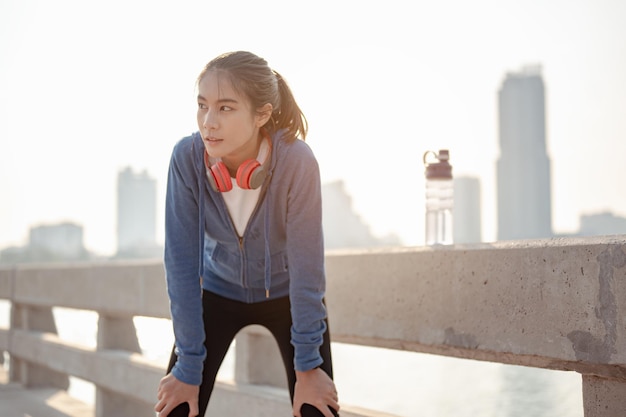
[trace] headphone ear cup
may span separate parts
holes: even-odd
[[[220,161],[210,167],[209,171],[212,175],[208,177],[212,189],[217,192],[226,192],[232,190],[232,182],[227,168],[224,163]]]
[[[265,170],[257,160],[253,159],[250,159],[243,162],[240,166],[237,171],[236,181],[240,188],[245,189],[255,189],[259,187],[262,183],[266,175],[262,175]]]
[[[252,172],[248,181],[251,189],[256,189],[260,187],[264,182],[267,175],[267,171],[263,165],[260,165]]]

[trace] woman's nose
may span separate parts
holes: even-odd
[[[204,118],[203,124],[205,128],[210,129],[216,129],[217,127],[217,118],[215,112],[214,112],[210,110],[205,113]]]

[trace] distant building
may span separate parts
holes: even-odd
[[[67,222],[57,224],[36,226],[31,228],[29,234],[29,249],[37,251],[44,251],[52,253],[62,258],[75,259],[79,258],[85,251],[83,240],[83,230],[82,226],[72,223]]]
[[[602,212],[602,213],[582,215],[580,218],[580,225],[579,236],[585,236],[613,235],[622,234],[626,234],[626,218],[616,216],[609,212]]]
[[[500,157],[497,163],[498,240],[543,238],[552,236],[551,203],[551,168],[546,146],[545,99],[544,85],[539,67],[526,67],[521,72],[508,74],[503,82],[498,94],[499,116],[499,135]]]
[[[69,222],[63,222],[56,224],[39,225],[30,228],[28,244],[22,247],[9,247],[0,252],[0,264],[32,263],[39,262],[64,262],[71,261],[86,260],[91,258],[91,254],[85,249],[83,241],[83,226]]]
[[[134,172],[128,167],[118,173],[117,192],[117,251],[116,258],[157,257],[161,255],[161,250],[156,243],[156,219],[157,191],[156,180],[150,177],[146,171],[138,173]]]
[[[351,198],[345,189],[343,181],[336,181],[322,185],[322,199],[323,225],[325,249],[352,248],[356,248],[388,246],[397,246],[401,244],[400,239],[396,236],[392,235],[384,237],[377,237],[372,234],[369,227],[353,210]]]
[[[454,189],[453,224],[453,239],[454,243],[478,243],[482,241],[481,202],[481,196],[480,179],[471,177],[457,177],[453,179]]]

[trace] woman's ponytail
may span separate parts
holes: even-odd
[[[280,105],[275,110],[272,115],[272,120],[268,123],[273,123],[274,130],[285,129],[288,131],[288,140],[291,141],[297,138],[305,140],[308,129],[308,124],[306,118],[297,103],[290,88],[287,83],[277,71],[273,70],[277,81],[278,91],[280,98]]]

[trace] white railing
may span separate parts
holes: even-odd
[[[582,373],[584,413],[586,417],[606,417],[626,414],[626,235],[580,239],[556,239],[442,247],[397,248],[385,250],[331,252],[326,255],[327,301],[333,341],[549,369]],[[96,390],[96,416],[151,416],[156,387],[165,369],[142,357],[132,317],[169,318],[162,264],[156,261],[148,262],[23,266],[0,270],[0,298],[11,301],[11,328],[0,331],[0,349],[10,352],[11,379],[28,387],[49,386],[67,389],[69,375],[94,383]],[[263,329],[251,327],[237,336],[234,382],[218,382],[210,407],[219,415],[238,415],[233,409],[255,410],[259,416],[289,415],[289,405],[280,358],[269,335]],[[90,348],[59,338],[51,311],[56,306],[97,312],[99,318],[96,348]],[[344,405],[343,417],[391,415]]]

